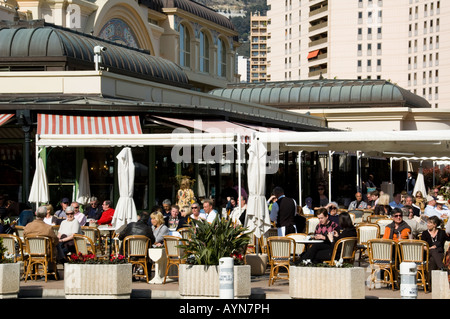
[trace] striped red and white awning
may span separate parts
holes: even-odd
[[[15,114],[0,114],[0,126],[4,124],[12,118]]]
[[[66,134],[75,135],[79,134],[83,135],[96,134],[142,134],[141,124],[140,126],[139,116],[115,116],[111,117],[89,116],[71,116],[47,114],[38,114],[38,134]]]

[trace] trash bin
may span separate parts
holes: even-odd
[[[234,262],[233,258],[229,257],[224,257],[219,259],[219,299],[234,299]]]
[[[417,299],[417,284],[416,280],[417,276],[417,264],[410,262],[402,262],[400,265],[400,291],[402,299]]]

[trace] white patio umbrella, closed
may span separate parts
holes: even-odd
[[[90,186],[88,170],[88,166],[87,159],[84,159],[82,165],[78,183],[78,187],[77,194],[76,198],[78,203],[84,205],[88,204],[91,196],[90,190]]]
[[[424,168],[420,167],[418,173],[415,184],[412,194],[414,196],[416,195],[417,191],[421,191],[423,196],[426,197],[427,193],[427,192],[424,180],[423,169]]]
[[[32,184],[28,200],[31,203],[36,203],[37,207],[39,206],[39,203],[48,203],[49,199],[49,191],[47,178],[42,158],[39,157]]]
[[[247,226],[250,231],[254,231],[255,236],[259,238],[265,234],[271,227],[270,218],[265,196],[266,164],[267,151],[262,142],[254,138],[248,150],[249,155],[248,166],[248,181],[249,195],[247,203]]]
[[[114,215],[112,220],[112,224],[118,234],[128,223],[137,221],[137,213],[133,197],[134,188],[135,168],[130,147],[126,147],[117,155],[118,163],[118,178],[119,192],[120,196],[116,206]]]

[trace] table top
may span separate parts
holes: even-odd
[[[114,226],[104,225],[99,225],[97,228],[100,230],[107,230],[112,231],[116,229]]]
[[[320,243],[324,242],[324,240],[308,239],[304,238],[306,239],[295,239],[296,244],[297,243],[301,243],[305,244]]]

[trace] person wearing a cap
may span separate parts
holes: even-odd
[[[66,215],[65,211],[68,206],[70,206],[70,200],[67,198],[62,198],[60,203],[61,205],[61,209],[55,212],[55,216],[60,219],[66,219]]]
[[[313,201],[311,197],[307,197],[305,200],[305,207],[304,205],[302,209],[303,213],[304,214],[308,215],[308,214],[312,215],[314,214],[314,210],[312,206]]]

